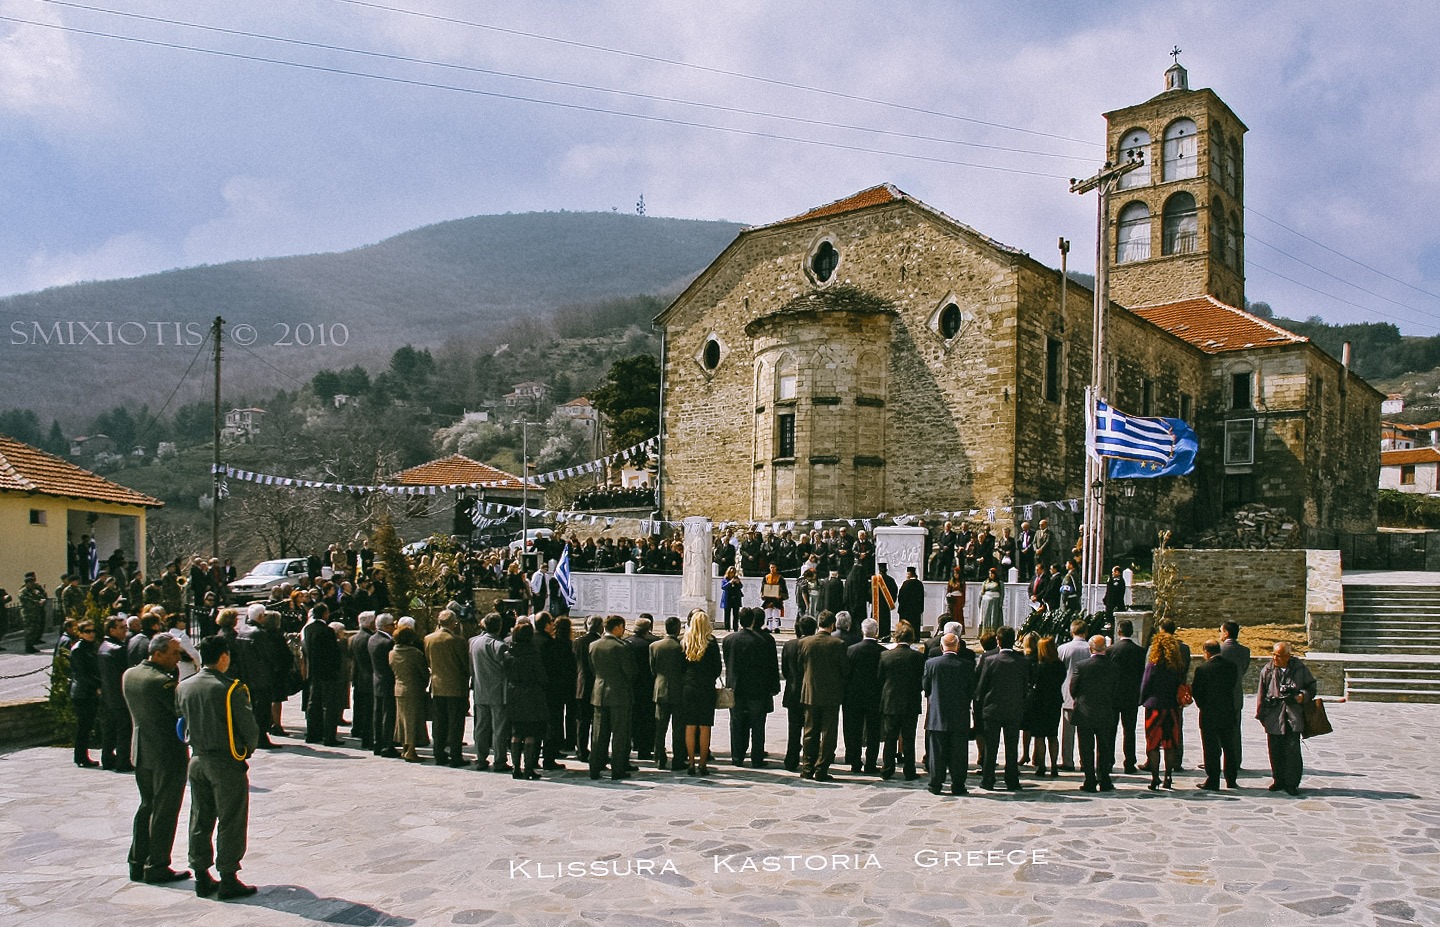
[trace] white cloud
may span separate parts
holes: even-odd
[[[228,178],[219,191],[225,207],[220,214],[192,228],[185,236],[183,249],[186,260],[193,263],[217,263],[230,260],[318,250],[311,244],[315,239],[314,228],[296,203],[291,183],[281,180],[242,175]]]
[[[52,253],[44,250],[35,252],[24,262],[24,269],[19,278],[7,284],[0,283],[5,292],[21,292],[85,281],[128,277],[173,267],[177,257],[174,252],[147,234],[139,232],[128,232],[111,237],[91,250]]]
[[[48,124],[60,123],[73,126],[102,115],[108,107],[108,100],[71,37],[63,32],[37,25],[2,23],[0,30],[0,109]],[[0,13],[38,22],[37,12],[53,23],[59,20],[33,3],[21,3],[16,0],[0,0]]]

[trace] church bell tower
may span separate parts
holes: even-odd
[[[1106,113],[1108,160],[1117,164],[1138,150],[1146,165],[1124,175],[1109,200],[1110,295],[1114,301],[1131,308],[1208,295],[1230,305],[1244,308],[1243,136],[1247,128],[1211,89],[1190,90],[1186,69],[1178,63],[1179,48],[1171,51],[1176,61],[1165,73],[1165,90],[1146,102]]]

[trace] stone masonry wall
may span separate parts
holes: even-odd
[[[782,486],[814,486],[821,509],[825,498],[854,499],[858,510],[832,513],[845,516],[1010,504],[1013,478],[1013,419],[1017,256],[908,203],[747,232],[661,320],[666,332],[665,457],[665,500],[669,518],[702,513],[718,520],[741,520],[786,511],[786,517],[813,518],[809,498],[796,499],[792,516],[777,495]],[[796,459],[792,469],[815,468],[804,480],[784,484],[763,455],[770,439],[756,410],[770,374],[757,369],[757,346],[746,333],[746,326],[809,294],[822,306],[830,287],[847,287],[881,299],[894,310],[888,344],[873,345],[884,355],[883,402],[840,402],[826,409],[826,429],[857,437],[855,443],[817,461]],[[847,357],[825,357],[817,348],[799,356],[801,385],[817,399],[828,364],[855,362]],[[808,270],[810,255],[821,240],[831,241],[841,257],[831,281],[819,285]],[[952,301],[963,316],[959,332],[948,340],[938,332],[938,313]],[[722,344],[722,362],[710,373],[698,361],[706,339],[713,336]],[[787,338],[799,344],[807,340],[798,330]],[[840,467],[823,461],[839,455]],[[798,317],[791,325],[814,324]]]
[[[1218,627],[1223,621],[1235,619],[1240,625],[1305,623],[1307,599],[1307,552],[1303,550],[1260,551],[1173,549],[1155,552],[1156,618],[1171,617],[1184,627]]]

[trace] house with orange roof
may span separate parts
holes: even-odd
[[[1431,494],[1440,492],[1440,448],[1428,446],[1399,450],[1381,451],[1381,461],[1379,487],[1409,493]]]
[[[891,184],[880,184],[783,220],[748,228],[655,319],[662,341],[660,504],[667,520],[702,514],[717,521],[796,522],[902,514],[1011,524],[1046,517],[1073,541],[1079,515],[1053,503],[1085,496],[1085,389],[1091,378],[1093,294],[1035,257],[992,238]],[[1112,553],[1153,543],[1156,530],[1170,529],[1183,544],[1249,502],[1284,509],[1300,523],[1304,543],[1325,547],[1341,533],[1373,530],[1377,500],[1379,392],[1309,340],[1243,310],[1243,126],[1212,90],[1192,91],[1178,63],[1166,73],[1165,91],[1143,104],[1107,113],[1112,162],[1139,151],[1148,167],[1130,173],[1110,198],[1106,242],[1113,299],[1107,313],[1107,400],[1126,413],[1184,419],[1201,439],[1192,475],[1134,481],[1107,506]]]
[[[9,437],[0,434],[0,538],[0,587],[18,590],[26,572],[35,571],[40,582],[52,591],[60,576],[67,571],[69,546],[86,534],[94,539],[102,561],[117,549],[128,559],[144,563],[146,546],[146,521],[148,510],[164,505],[159,500],[111,481],[56,456]]]

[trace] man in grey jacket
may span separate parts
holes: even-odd
[[[492,749],[495,755],[494,769],[498,772],[510,772],[512,767],[505,761],[510,737],[505,694],[506,685],[505,658],[508,648],[501,637],[502,619],[498,613],[490,612],[482,621],[482,633],[470,642],[469,648],[474,699],[474,733],[477,758],[473,768],[481,771],[491,768],[488,756]]]
[[[1274,644],[1272,661],[1261,669],[1257,698],[1257,717],[1267,733],[1270,760],[1274,780],[1269,787],[1270,791],[1284,791],[1291,796],[1298,795],[1303,771],[1301,740],[1303,729],[1303,705],[1317,696],[1317,681],[1302,661],[1292,655],[1289,644],[1282,641]]]

